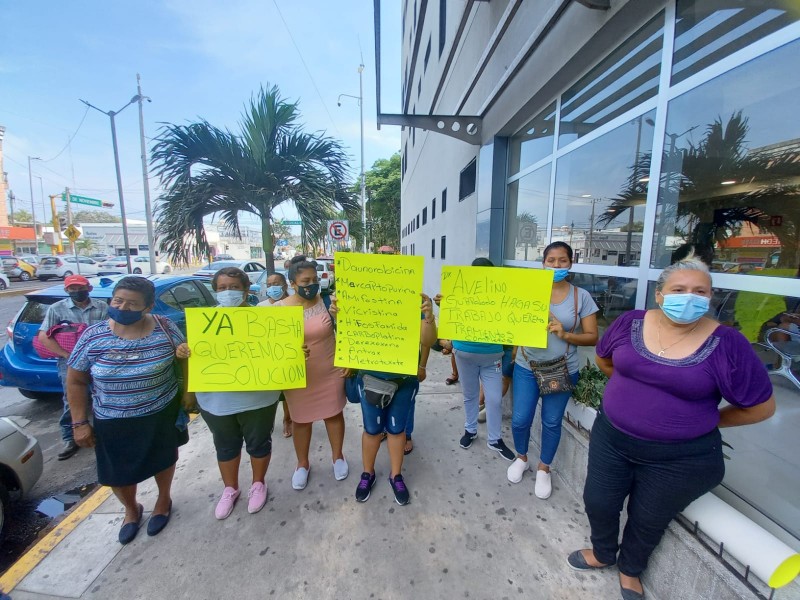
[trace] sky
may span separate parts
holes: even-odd
[[[42,158],[32,162],[33,194],[38,220],[42,210],[41,195],[60,194],[68,185],[73,193],[113,202],[119,211],[109,117],[80,103],[81,98],[106,111],[119,111],[136,93],[136,73],[142,76],[142,93],[153,101],[144,105],[145,134],[149,145],[162,123],[185,124],[202,118],[214,125],[235,131],[246,102],[263,86],[277,84],[287,100],[300,100],[300,119],[307,131],[321,131],[340,140],[349,154],[354,181],[360,168],[359,108],[357,99],[342,97],[342,107],[336,106],[339,94],[359,95],[358,64],[363,60],[365,162],[367,170],[377,159],[387,158],[400,148],[400,128],[389,125],[377,131],[375,104],[375,66],[372,0],[123,0],[110,2],[106,0],[0,0],[0,22],[4,23],[0,52],[0,125],[5,126],[4,167],[18,207],[30,211],[28,156]],[[145,219],[137,104],[133,104],[116,116],[123,189],[128,218]],[[399,2],[383,2],[382,79],[382,105],[385,112],[393,112],[400,102]],[[151,199],[158,200],[158,181],[150,180]],[[276,214],[291,219],[297,215],[289,206]]]

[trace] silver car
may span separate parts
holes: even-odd
[[[12,420],[3,416],[0,420],[0,533],[3,528],[8,504],[13,493],[17,499],[27,495],[41,476],[43,469],[43,457],[41,448],[35,437],[29,435]]]

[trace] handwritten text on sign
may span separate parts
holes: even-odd
[[[553,279],[552,271],[536,269],[485,267],[443,267],[439,321],[439,337],[445,339],[536,347],[546,347],[550,297]]]
[[[423,271],[423,258],[414,256],[354,254],[336,252],[335,259],[338,315],[335,366],[417,375],[420,335],[420,312]]]
[[[296,389],[306,387],[306,364],[302,348],[304,337],[303,311],[300,306],[289,307],[190,308],[186,310],[187,337],[190,350],[188,391],[244,391]]]

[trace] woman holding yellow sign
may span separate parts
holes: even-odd
[[[545,348],[519,347],[513,377],[514,401],[512,417],[512,431],[517,457],[507,471],[508,481],[519,484],[525,471],[529,469],[528,456],[531,428],[539,398],[542,397],[542,437],[540,457],[536,473],[534,492],[539,499],[547,499],[552,493],[550,465],[555,456],[560,440],[562,419],[578,375],[577,346],[594,346],[598,338],[596,315],[599,309],[588,292],[569,283],[566,278],[572,265],[573,251],[565,242],[553,242],[544,249],[544,267],[554,271],[554,281],[551,294],[547,344]]]
[[[309,349],[307,365],[307,388],[284,391],[293,423],[293,438],[297,459],[297,467],[292,478],[292,486],[296,491],[306,488],[310,469],[309,454],[313,422],[324,420],[331,446],[334,476],[337,481],[348,477],[349,469],[343,454],[345,423],[342,411],[346,403],[343,374],[342,370],[334,366],[335,337],[332,319],[319,294],[320,290],[315,263],[300,255],[292,259],[287,276],[295,294],[273,304],[277,306],[301,306],[304,310],[304,322],[305,342]]]

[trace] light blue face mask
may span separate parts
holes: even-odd
[[[676,323],[683,324],[688,324],[696,322],[708,312],[710,305],[710,298],[690,293],[683,294],[662,294],[663,300],[661,307],[664,314],[671,320]]]
[[[554,283],[560,282],[564,280],[569,274],[569,269],[563,269],[548,267],[546,269],[553,271],[554,275],[554,280],[553,278]]]
[[[243,304],[245,297],[245,292],[240,290],[226,290],[224,291],[220,291],[216,293],[216,297],[219,307],[238,307]]]
[[[279,300],[284,294],[282,286],[269,286],[266,290],[267,296],[273,300]]]

